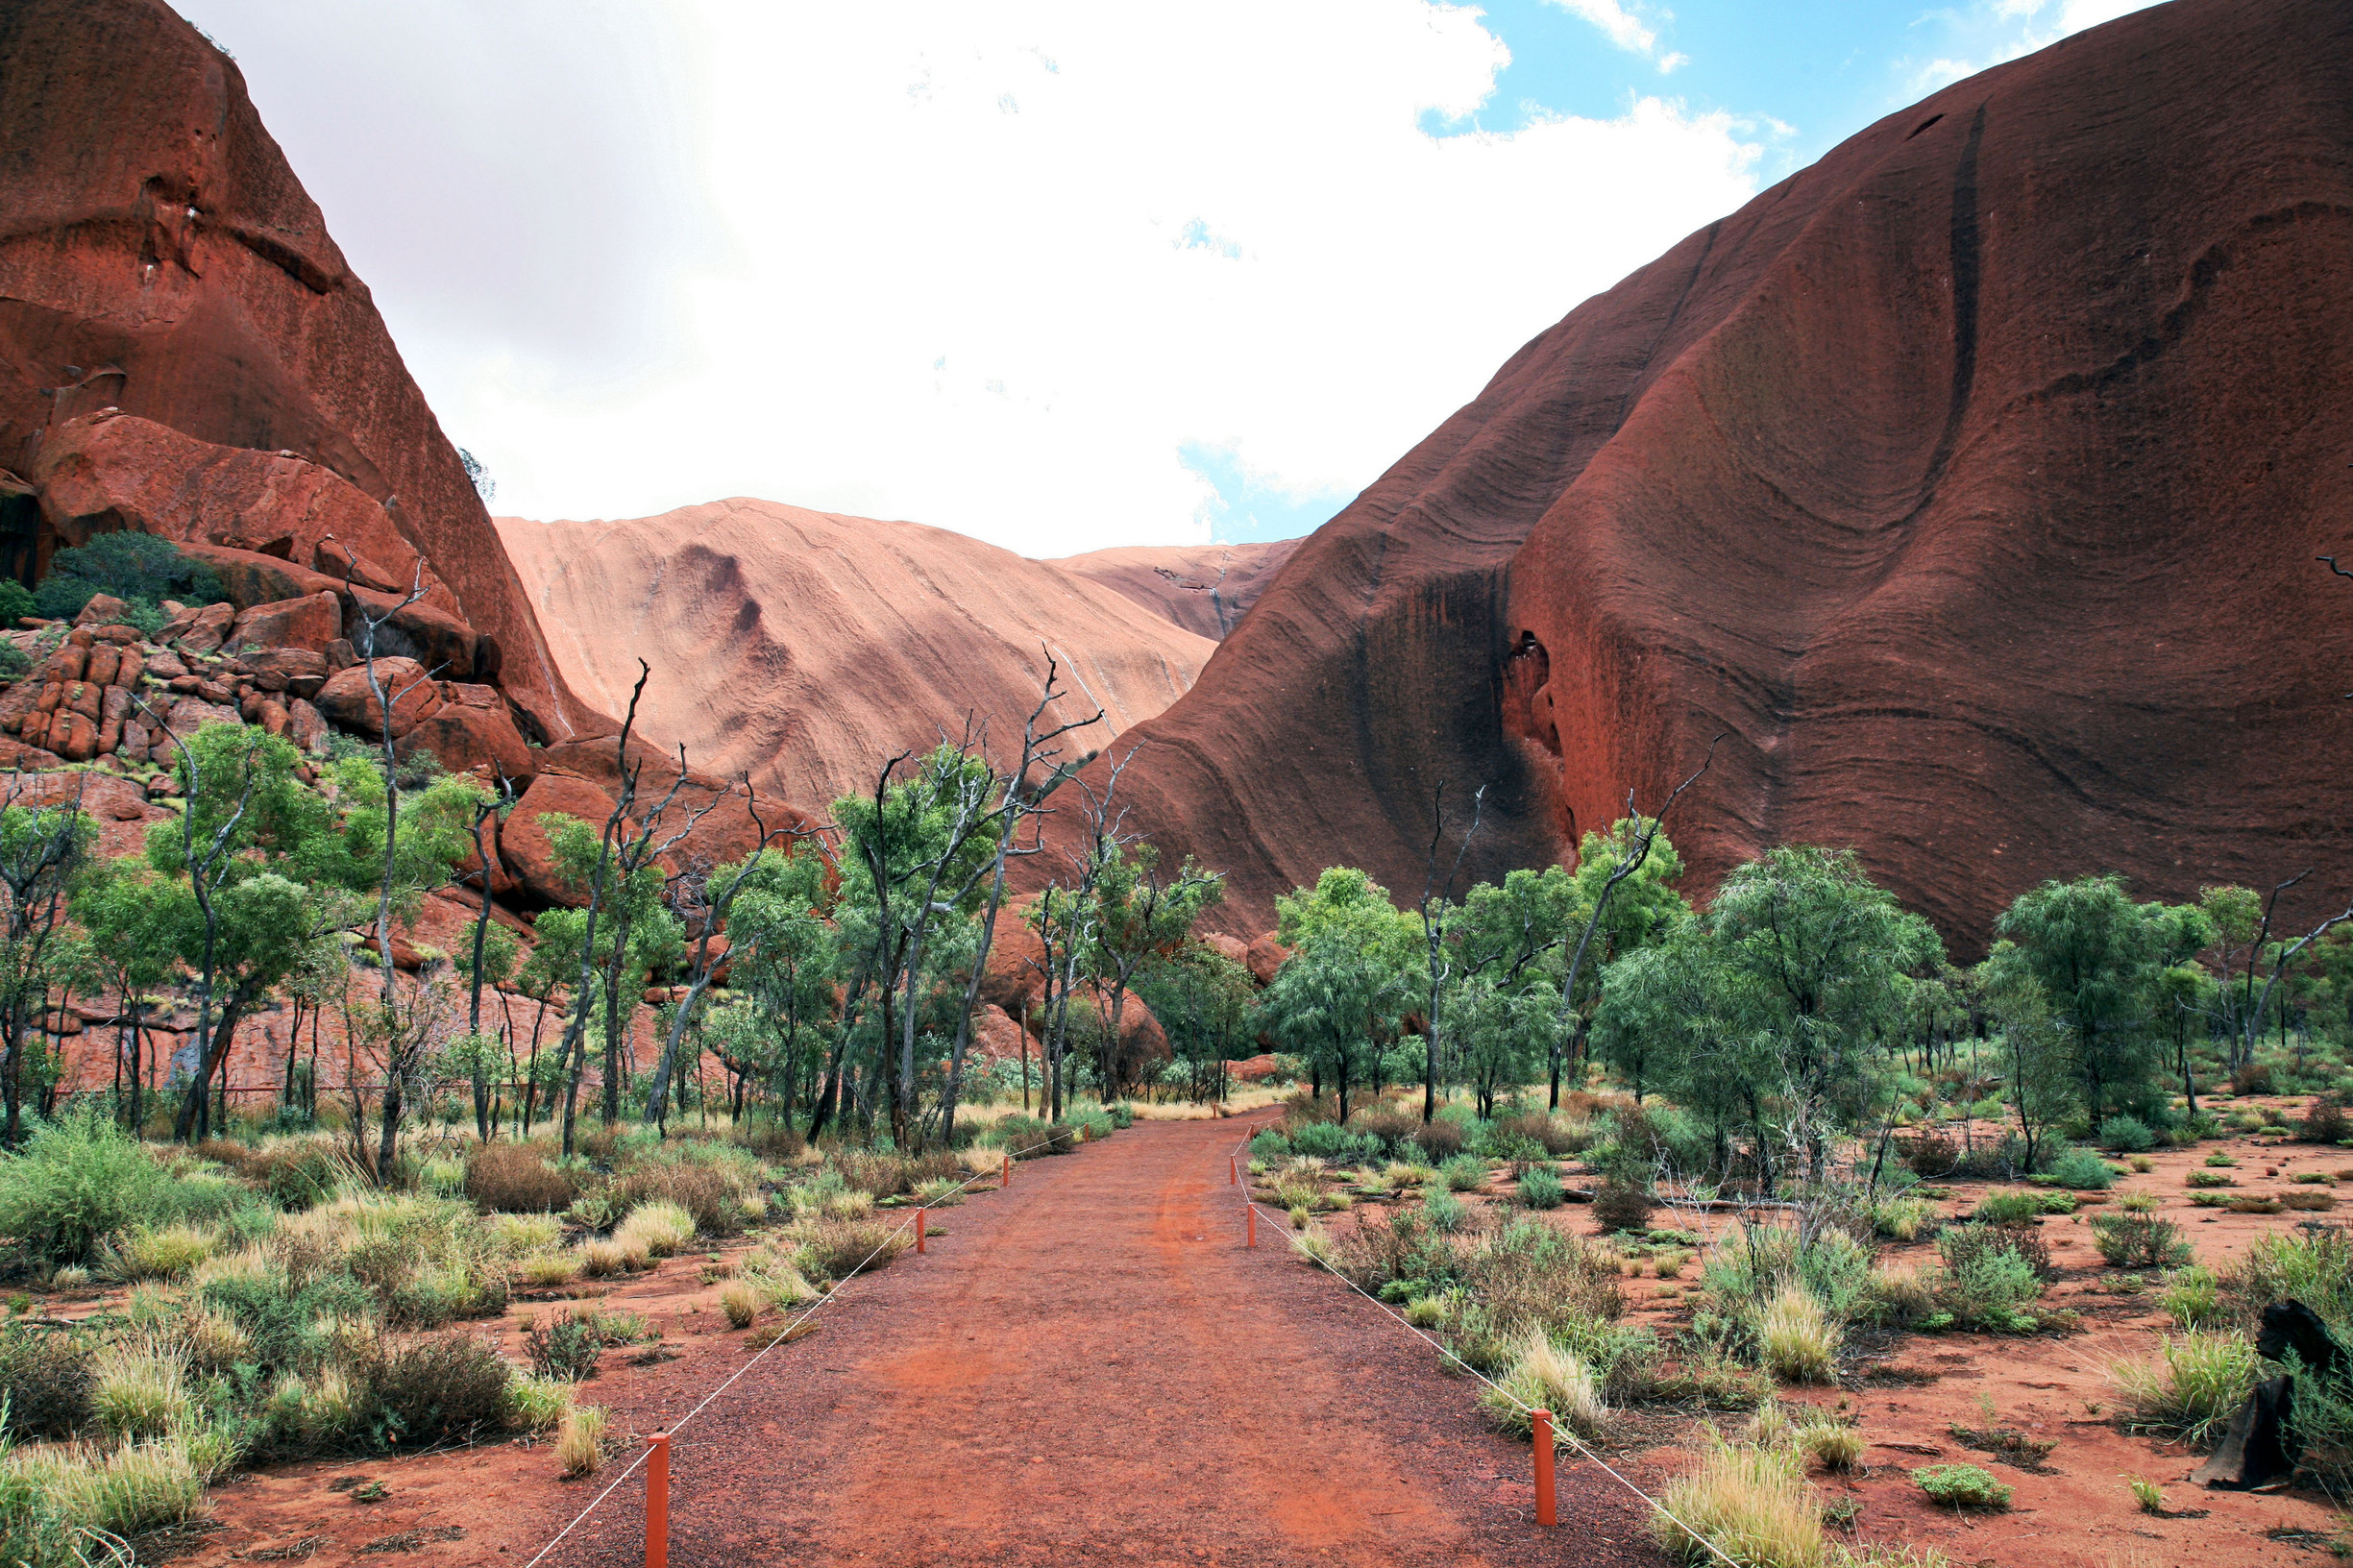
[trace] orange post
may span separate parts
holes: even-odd
[[[1539,1527],[1554,1527],[1557,1524],[1554,1473],[1554,1438],[1551,1411],[1542,1409],[1532,1411],[1534,1472],[1537,1523]]]
[[[923,1254],[926,1250],[927,1223],[927,1209],[919,1207],[916,1215],[916,1249],[919,1254]]]
[[[1238,1185],[1238,1157],[1230,1155],[1229,1159],[1230,1170],[1229,1185]]]
[[[1255,1249],[1256,1213],[1255,1203],[1246,1204],[1247,1219],[1247,1246]]]
[[[667,1433],[656,1433],[650,1437],[646,1484],[646,1568],[666,1568],[667,1553],[670,1439]]]
[[[1005,1155],[1001,1169],[1000,1188],[1007,1188],[1010,1184],[1010,1175],[1014,1161],[1012,1153],[1008,1150]]]

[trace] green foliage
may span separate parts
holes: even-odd
[[[2110,1376],[2124,1400],[2129,1429],[2172,1435],[2196,1448],[2208,1444],[2224,1428],[2261,1377],[2261,1363],[2252,1344],[2237,1334],[2194,1331],[2163,1338],[2157,1359],[2147,1362],[2120,1362],[2110,1367]]]
[[[2145,1152],[2154,1147],[2157,1140],[2155,1133],[2141,1119],[2127,1115],[2119,1115],[2107,1118],[2100,1123],[2097,1134],[2098,1140],[2103,1147],[2126,1153]]]
[[[2149,1025],[2164,970],[2202,946],[2210,927],[2198,913],[2133,903],[2120,877],[2110,874],[2044,884],[2021,895],[1996,923],[2003,942],[1987,963],[2032,980],[2047,1002],[2051,1017],[2072,1036],[2071,1074],[2093,1123],[2103,1126],[2120,1113],[2141,1112],[2159,1096],[2154,1082],[2167,1038]]]
[[[1518,1194],[1521,1202],[1533,1209],[1546,1210],[1559,1207],[1565,1200],[1565,1188],[1557,1174],[1550,1166],[1532,1166],[1521,1174],[1518,1185]]]
[[[168,1223],[184,1211],[172,1179],[136,1141],[90,1108],[36,1126],[22,1152],[0,1156],[0,1235],[12,1238],[34,1256],[55,1266],[89,1262],[103,1237],[115,1232]]]
[[[2088,1149],[2069,1149],[2052,1162],[2048,1174],[2059,1186],[2077,1190],[2103,1190],[2111,1187],[2117,1178],[2117,1170],[2107,1162]]]
[[[228,599],[225,587],[209,566],[183,554],[173,541],[140,531],[121,530],[95,535],[84,545],[57,550],[50,560],[49,574],[34,592],[41,615],[70,620],[97,594],[150,603],[170,597],[204,605]]]
[[[1283,1049],[1307,1058],[1346,1099],[1351,1085],[1371,1079],[1384,1042],[1397,1037],[1404,1014],[1420,995],[1422,957],[1418,922],[1391,906],[1387,893],[1359,870],[1336,867],[1323,872],[1316,886],[1277,898],[1282,941],[1293,947],[1292,956],[1259,1000],[1259,1023]]]
[[[1995,1511],[2008,1509],[2014,1495],[2013,1488],[1997,1481],[1990,1473],[1974,1465],[1957,1464],[1913,1469],[1910,1475],[1930,1501],[1941,1506]]]
[[[2022,1250],[2018,1237],[1998,1227],[1971,1224],[1947,1227],[1937,1237],[1945,1267],[1944,1277],[1932,1286],[1938,1307],[1960,1326],[1998,1332],[2031,1333],[2040,1325],[2025,1310],[2042,1295],[2043,1282],[2033,1262]]]
[[[2096,1246],[2110,1265],[2133,1267],[2173,1267],[2189,1262],[2193,1253],[2178,1224],[2147,1214],[2120,1213],[2094,1214],[2091,1223]]]
[[[0,579],[0,627],[14,628],[22,618],[35,616],[38,610],[32,591],[12,578]]]

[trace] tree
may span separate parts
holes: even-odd
[[[1189,1097],[1196,1101],[1224,1098],[1224,1064],[1254,1049],[1247,1026],[1257,990],[1247,969],[1206,943],[1189,940],[1174,952],[1146,965],[1135,977],[1134,989],[1159,1019],[1177,1057],[1187,1065]]]
[[[1417,919],[1395,910],[1386,892],[1355,868],[1326,869],[1314,887],[1278,897],[1279,938],[1294,952],[1261,998],[1261,1017],[1269,1032],[1335,1082],[1342,1121],[1348,1116],[1352,1082],[1370,1076],[1385,1037],[1394,1036],[1407,1008],[1422,990]]]
[[[2154,1026],[2158,981],[2181,929],[2160,906],[2135,904],[2121,877],[2109,872],[2070,882],[2048,881],[2020,895],[1997,921],[1997,934],[2017,943],[2017,962],[2039,983],[2051,1016],[2073,1039],[2073,1066],[2085,1108],[2095,1127],[2111,1115],[2148,1107],[2162,1036]]]
[[[1472,1089],[1480,1116],[1492,1118],[1499,1094],[1535,1077],[1539,1064],[1554,1051],[1561,1026],[1556,997],[1551,985],[1542,980],[1515,989],[1483,974],[1471,977],[1448,993],[1443,1001],[1448,1035],[1456,1041],[1462,1073]]]
[[[2055,1127],[2079,1104],[2083,1084],[2070,1029],[2051,1010],[2046,990],[2031,962],[2015,943],[1999,940],[1979,968],[1984,994],[1999,1026],[2009,1102],[2020,1122],[2022,1164],[2030,1171],[2040,1163]]]
[[[1158,849],[1148,843],[1106,844],[1092,890],[1093,969],[1109,997],[1096,1075],[1106,1100],[1125,1090],[1131,1081],[1131,1065],[1122,1056],[1124,1004],[1129,985],[1142,965],[1176,953],[1203,911],[1223,899],[1223,876],[1204,871],[1188,856],[1175,877],[1164,880],[1160,873]]]
[[[743,1113],[743,1085],[755,1078],[784,1084],[783,1116],[789,1121],[803,1070],[820,1054],[834,1017],[833,992],[841,955],[836,927],[827,916],[833,897],[828,865],[814,845],[797,845],[789,851],[766,850],[767,871],[738,894],[729,919],[731,990],[749,999],[727,1010],[728,1022],[713,1021],[709,1037],[722,1061],[737,1080],[736,1112]]]
[[[170,901],[161,878],[142,861],[129,857],[92,864],[70,896],[71,919],[85,931],[92,961],[120,996],[117,1060],[127,1070],[130,1090],[122,1105],[126,1125],[135,1132],[142,1123],[144,1014],[147,994],[169,979],[178,967]]]
[[[12,1149],[20,1143],[28,1006],[34,1019],[43,1016],[58,961],[69,889],[96,839],[96,823],[80,810],[79,796],[60,805],[33,806],[22,803],[23,775],[13,773],[0,807],[0,1092],[5,1098],[5,1125],[0,1127],[0,1142]]]

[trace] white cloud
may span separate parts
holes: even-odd
[[[1906,58],[1894,62],[1898,79],[1912,96],[1937,90],[1963,78],[2039,50],[2071,35],[2157,4],[2162,0],[1977,0],[1972,6],[1925,12],[1915,25],[1936,25],[1944,31],[1948,42],[1962,45],[1963,53],[1925,60]]]
[[[1649,54],[1655,48],[1656,34],[1614,0],[1550,0],[1555,4],[1589,22],[1600,30],[1619,48],[1636,53]]]
[[[1162,12],[1072,0],[981,9],[947,0],[883,9],[726,0],[580,0],[593,25],[477,25],[473,9],[315,8],[289,0],[191,0],[197,18],[238,52],[265,115],[378,300],[446,428],[492,464],[502,508],[538,516],[633,516],[731,493],[953,527],[1037,554],[1203,536],[1210,484],[1182,454],[1213,448],[1273,492],[1353,493],[1469,398],[1513,350],[1575,305],[1754,192],[1756,148],[1731,120],[1644,98],[1614,119],[1546,118],[1509,135],[1424,135],[1422,113],[1457,120],[1486,99],[1507,54],[1472,11],[1410,0],[1202,0],[1174,27]]]

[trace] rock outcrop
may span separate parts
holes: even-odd
[[[1233,630],[1302,541],[1294,540],[1191,547],[1118,547],[1050,560],[1045,563],[1108,586],[1186,629],[1214,641],[1222,641]]]
[[[683,743],[694,768],[731,776],[747,772],[760,790],[815,805],[871,786],[881,759],[985,722],[993,750],[1016,747],[1052,649],[1069,695],[1056,711],[1066,722],[1102,707],[1104,722],[1068,738],[1066,758],[1111,746],[1136,723],[1161,712],[1191,684],[1213,646],[1094,581],[941,528],[821,513],[738,498],[626,522],[497,522],[569,682],[601,707],[625,710],[642,659],[652,669],[638,714],[638,733],[666,751]]]
[[[1418,889],[1439,784],[1458,827],[1475,787],[1489,793],[1465,870],[1480,877],[1574,853],[1575,835],[1619,816],[1630,790],[1648,808],[1726,736],[1672,829],[1701,894],[1740,859],[1779,841],[1844,844],[1967,954],[2010,897],[2045,878],[2118,869],[2150,895],[2185,896],[2217,880],[2266,886],[2315,865],[2311,903],[2340,907],[2353,861],[2353,778],[2339,764],[2353,737],[2353,594],[2313,557],[2352,552],[2353,160],[2353,12],[2324,0],[2175,0],[1957,84],[1867,130],[1577,310],[1514,355],[1484,390],[1301,547],[1182,700],[1125,739],[1145,748],[1122,782],[1136,826],[1231,873],[1223,928],[1262,929],[1274,895],[1342,861]]]
[[[610,732],[612,726],[566,688],[468,476],[405,369],[377,311],[250,102],[237,65],[159,0],[0,0],[0,570],[29,576],[56,547],[106,527],[136,527],[185,542],[225,570],[239,605],[320,591],[405,592],[421,576],[428,589],[407,651],[435,666],[438,678],[496,684],[551,741]]]

